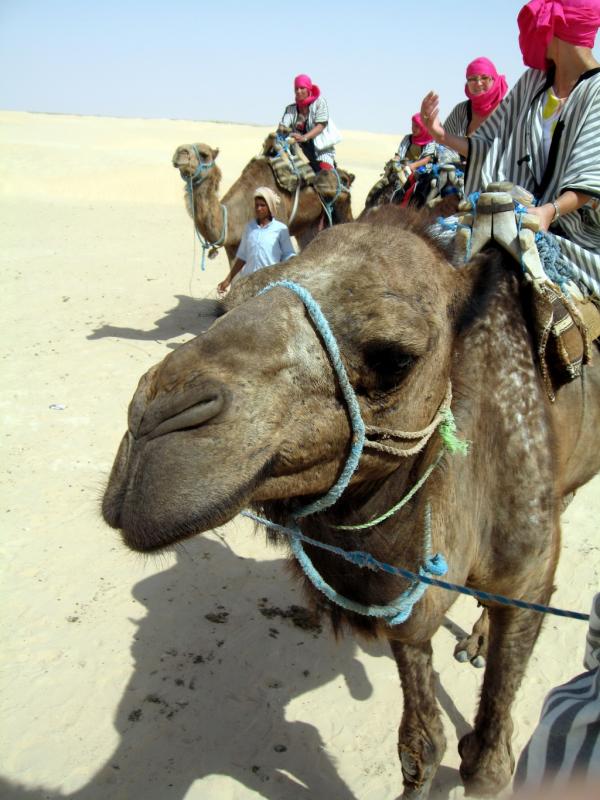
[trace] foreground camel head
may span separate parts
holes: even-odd
[[[200,165],[205,165],[207,169],[213,165],[217,157],[219,152],[218,148],[214,149],[203,143],[197,143],[195,144],[185,144],[178,147],[175,152],[172,159],[173,166],[179,170],[182,178],[187,179],[194,177]]]
[[[330,228],[291,262],[262,270],[235,285],[227,302],[226,311],[207,332],[178,348],[142,377],[129,409],[128,428],[115,461],[103,503],[103,513],[107,523],[120,530],[129,548],[151,552],[226,522],[248,505],[270,503],[283,507],[328,491],[343,467],[351,439],[348,411],[323,344],[298,297],[285,287],[258,294],[270,282],[286,278],[310,290],[330,323],[366,423],[404,430],[421,429],[432,420],[446,392],[454,335],[477,268],[455,271],[428,240],[399,223],[398,209],[385,208],[368,222]],[[348,493],[391,473],[398,465],[395,458],[364,452]]]

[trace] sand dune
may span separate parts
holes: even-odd
[[[283,558],[241,519],[189,543],[178,554],[145,559],[128,552],[99,516],[99,498],[125,423],[126,408],[140,375],[169,350],[201,331],[197,299],[211,296],[228,268],[223,254],[200,272],[192,225],[183,207],[182,183],[169,161],[177,144],[200,140],[219,147],[224,189],[259,149],[267,128],[183,121],[94,118],[4,112],[0,113],[3,282],[3,355],[2,406],[4,452],[3,621],[3,682],[0,796],[7,799],[68,797],[80,800],[240,800],[248,798],[341,800],[395,798],[402,790],[395,743],[402,702],[395,666],[385,647],[348,639],[336,644],[327,630],[308,629],[280,612],[303,600],[283,570]],[[460,598],[434,642],[448,748],[432,797],[462,797],[456,743],[473,717],[481,673],[452,659],[456,633],[476,619],[476,604]],[[546,621],[515,707],[515,747],[519,750],[531,732],[547,689],[580,672],[586,624],[552,617]],[[599,478],[579,493],[563,517],[564,543],[553,603],[585,612],[598,585]],[[399,138],[349,131],[338,151],[340,163],[358,176],[352,194],[356,214]]]

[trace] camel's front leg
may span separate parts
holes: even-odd
[[[480,703],[473,731],[461,738],[459,745],[459,752],[462,758],[460,772],[468,795],[495,796],[510,780],[514,767],[514,760],[511,744],[513,726],[510,709],[523,676],[541,624],[541,614],[514,608],[498,607],[489,609],[489,642],[487,666],[485,671]],[[549,598],[545,597],[539,601],[544,602]]]
[[[399,732],[398,749],[404,781],[404,790],[403,799],[408,800],[426,800],[433,779],[445,751],[446,743],[438,705],[435,696],[435,687],[432,663],[432,650],[430,641],[420,645],[410,645],[395,641],[389,641],[398,667],[403,693],[404,709]]]

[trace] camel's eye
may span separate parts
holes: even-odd
[[[404,350],[396,343],[387,341],[369,342],[364,348],[364,358],[368,368],[374,372],[376,377],[376,388],[380,391],[387,391],[397,387],[408,373],[416,361],[415,357]]]

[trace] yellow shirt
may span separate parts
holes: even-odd
[[[561,114],[565,99],[558,98],[553,92],[551,87],[547,90],[542,111],[543,144],[546,162],[548,158],[551,142],[554,131]]]

